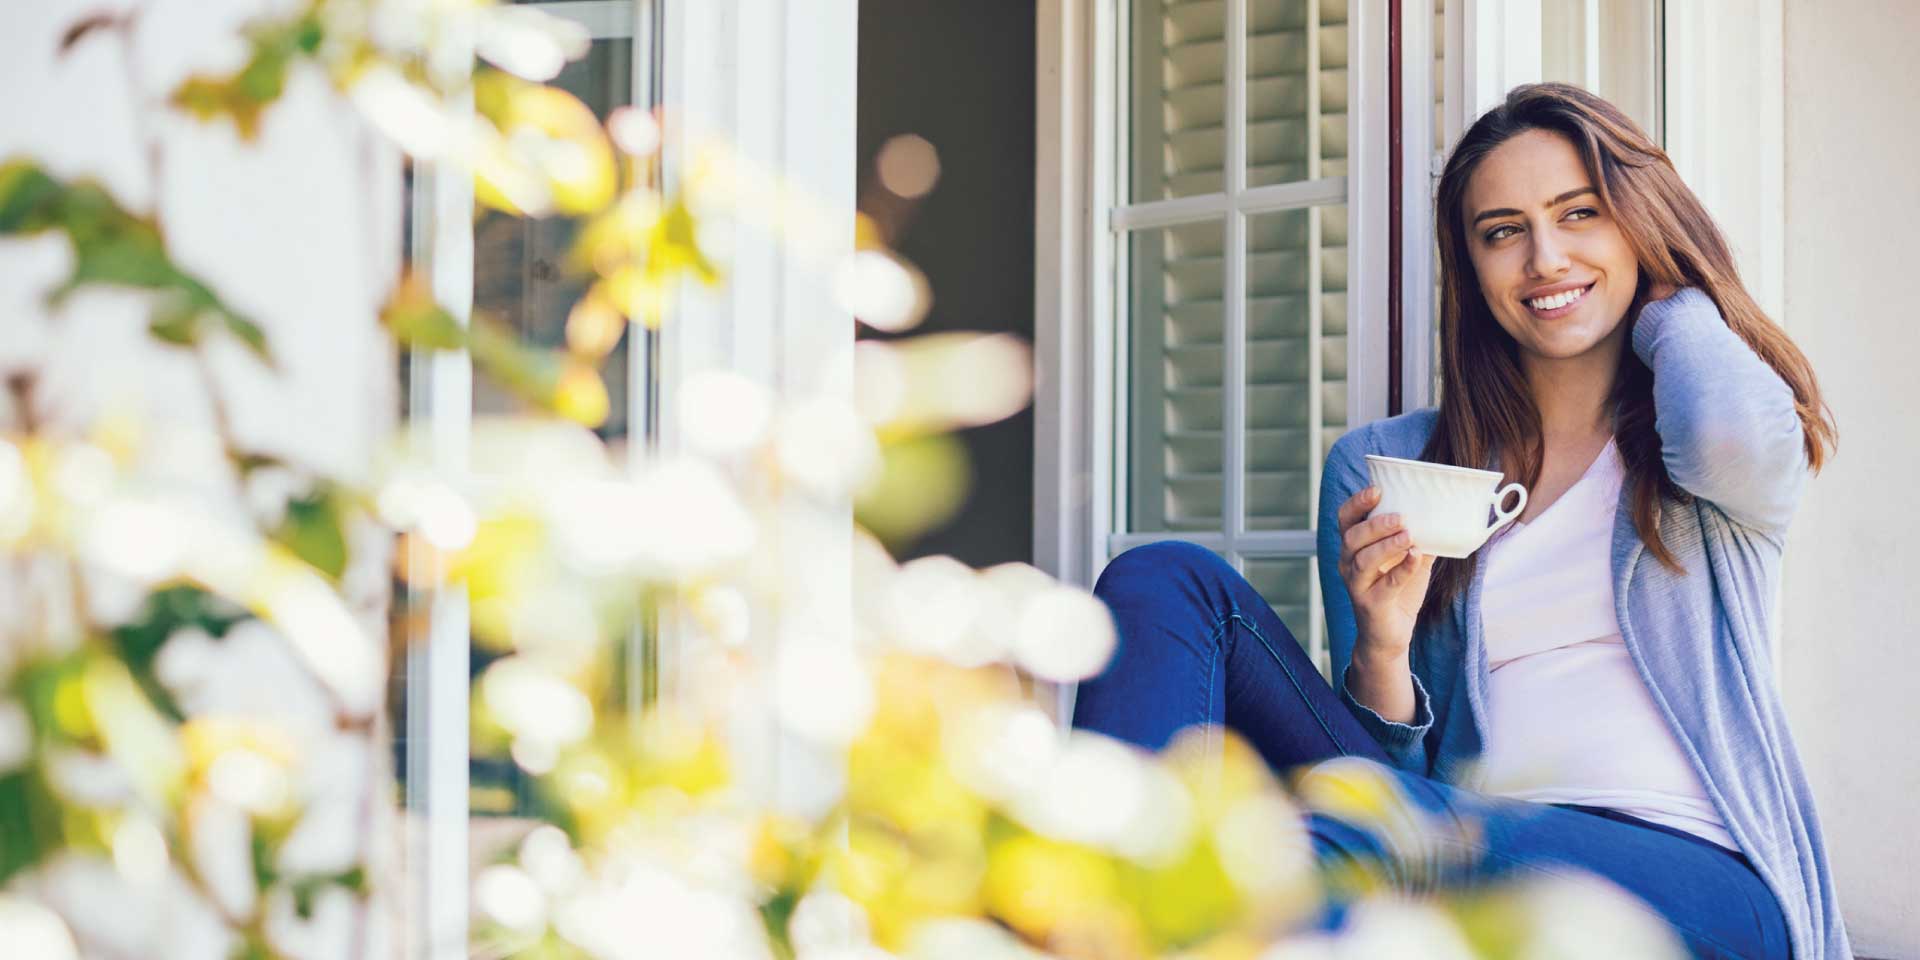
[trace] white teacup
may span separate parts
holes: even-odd
[[[1375,455],[1366,455],[1372,484],[1382,492],[1380,502],[1368,516],[1398,513],[1416,549],[1438,557],[1461,559],[1469,555],[1525,510],[1527,491],[1519,482],[1498,486],[1504,475],[1498,472]],[[1510,493],[1519,495],[1511,510],[1500,509]],[[1492,524],[1487,523],[1490,510],[1495,515]]]

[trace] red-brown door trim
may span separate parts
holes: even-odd
[[[1389,0],[1387,16],[1388,34],[1388,136],[1389,158],[1388,185],[1387,328],[1387,412],[1390,417],[1403,411],[1402,381],[1403,279],[1402,251],[1403,247],[1402,38],[1401,32],[1402,0]]]

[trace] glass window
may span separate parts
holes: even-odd
[[[547,348],[563,347],[569,310],[586,291],[586,280],[567,265],[567,257],[582,222],[575,217],[554,216],[529,219],[486,208],[474,225],[474,309],[506,323],[529,345]],[[595,38],[587,55],[568,64],[549,84],[576,96],[604,122],[613,109],[632,102],[633,42],[629,37]],[[597,432],[608,440],[624,439],[628,428],[627,383],[629,340],[625,337],[603,361],[600,372],[609,394],[609,414]],[[515,398],[482,377],[474,382],[474,412],[481,415],[507,413],[517,408]]]
[[[436,691],[444,697],[467,693],[450,683],[434,684],[435,670],[459,670],[459,665],[438,665],[429,658],[449,656],[465,662],[465,674],[476,677],[500,654],[468,641],[464,651],[440,645],[442,628],[463,635],[472,615],[464,600],[441,596],[431,611],[423,609],[423,599],[396,583],[397,629],[413,642],[407,657],[397,658],[390,688],[397,774],[412,807],[424,807],[430,784],[450,762],[440,752],[467,753],[467,808],[473,815],[532,814],[540,800],[503,744],[466,738],[467,712],[464,699],[457,706],[429,704]],[[472,221],[473,241],[470,262],[429,264],[437,273],[471,273],[474,311],[511,330],[525,344],[547,349],[565,346],[568,314],[586,290],[586,281],[566,261],[582,220],[568,216],[522,217],[480,208]],[[586,55],[566,65],[550,85],[574,95],[604,121],[614,109],[636,102],[636,56],[650,56],[632,38],[640,6],[626,0],[588,3],[527,3],[581,23],[594,38]],[[654,336],[634,329],[604,358],[599,371],[608,392],[608,416],[596,432],[609,443],[643,442],[653,384],[632,382],[631,371],[651,368],[633,362],[632,352],[658,349]],[[508,415],[523,402],[486,377],[474,376],[469,410],[408,409],[407,414],[439,425],[443,417]],[[412,398],[422,369],[403,363],[401,375],[409,381],[401,396]],[[409,203],[407,209],[430,232],[434,227],[422,203]],[[433,724],[457,722],[462,726],[462,737],[444,736]]]
[[[1309,530],[1321,464],[1331,443],[1344,431],[1346,420],[1346,207],[1328,205],[1251,216],[1247,220],[1245,477],[1244,530]]]
[[[1128,239],[1131,362],[1128,372],[1136,401],[1131,408],[1130,439],[1133,458],[1127,515],[1130,529],[1148,531],[1220,531],[1224,498],[1223,390],[1225,363],[1224,223],[1216,219],[1169,228],[1135,230]]]
[[[1657,141],[1662,140],[1660,44],[1661,0],[1540,0],[1542,79],[1575,84],[1603,96],[1621,108]]]

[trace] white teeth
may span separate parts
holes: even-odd
[[[1577,288],[1552,295],[1527,301],[1534,309],[1543,311],[1557,309],[1565,306],[1580,298],[1585,292],[1585,288]]]

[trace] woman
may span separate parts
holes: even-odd
[[[1328,455],[1320,495],[1318,555],[1336,690],[1324,682],[1267,604],[1225,562],[1194,546],[1155,543],[1115,558],[1095,589],[1114,612],[1122,644],[1105,674],[1081,686],[1074,722],[1155,749],[1188,724],[1223,723],[1240,731],[1278,769],[1354,755],[1392,767],[1402,793],[1422,806],[1481,824],[1475,869],[1564,863],[1607,877],[1651,905],[1699,956],[1850,958],[1813,806],[1772,677],[1769,637],[1785,532],[1806,480],[1833,448],[1834,431],[1807,361],[1741,286],[1726,242],[1663,153],[1614,106],[1572,86],[1545,84],[1521,87],[1469,129],[1449,160],[1438,193],[1444,383],[1440,407],[1369,424],[1342,437]],[[1411,543],[1395,515],[1366,518],[1380,496],[1367,481],[1367,453],[1499,469],[1531,491],[1521,519],[1466,561],[1436,560]],[[1312,828],[1320,855],[1393,858],[1353,827],[1316,816]]]

